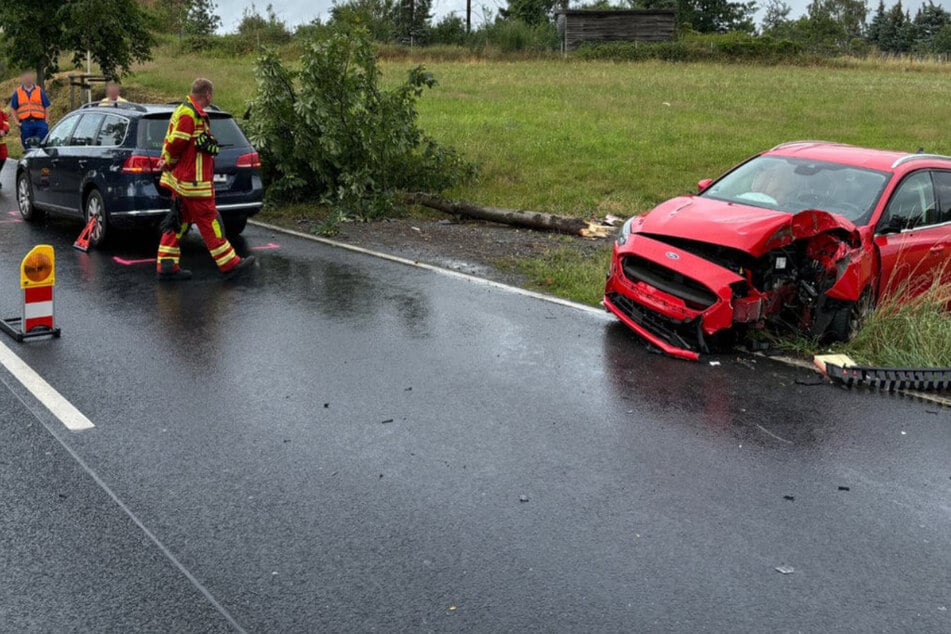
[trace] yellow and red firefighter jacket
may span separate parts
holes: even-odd
[[[187,198],[209,198],[214,196],[214,155],[206,152],[199,148],[200,137],[211,135],[209,118],[203,109],[194,102],[189,95],[186,102],[176,108],[171,117],[163,146],[162,158],[167,164],[161,178],[161,184],[167,187],[180,196]]]

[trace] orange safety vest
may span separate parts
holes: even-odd
[[[18,108],[16,112],[19,120],[23,121],[31,118],[41,120],[46,120],[46,109],[43,105],[42,98],[42,92],[39,86],[34,86],[32,92],[28,94],[21,84],[17,89]]]

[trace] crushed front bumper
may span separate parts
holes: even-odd
[[[737,322],[752,322],[761,318],[764,303],[762,295],[750,289],[746,279],[739,274],[686,251],[638,234],[632,234],[624,244],[615,246],[604,298],[605,307],[639,335],[668,355],[689,360],[697,360],[700,353],[708,351],[707,340],[713,334],[732,327]]]

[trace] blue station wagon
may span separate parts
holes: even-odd
[[[152,105],[126,102],[105,106],[92,102],[66,115],[38,145],[29,149],[17,165],[16,192],[20,214],[26,221],[38,221],[48,213],[80,217],[87,223],[92,216],[97,219],[90,236],[90,245],[100,246],[124,230],[140,227],[156,227],[170,207],[170,192],[159,184],[160,172],[157,168],[170,117],[177,104]],[[231,115],[212,107],[208,111],[212,131],[222,149],[215,161],[215,196],[228,236],[233,238],[243,231],[249,217],[261,210],[263,197],[259,156]]]

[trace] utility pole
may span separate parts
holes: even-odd
[[[467,34],[471,32],[471,0],[466,0],[466,30]]]

